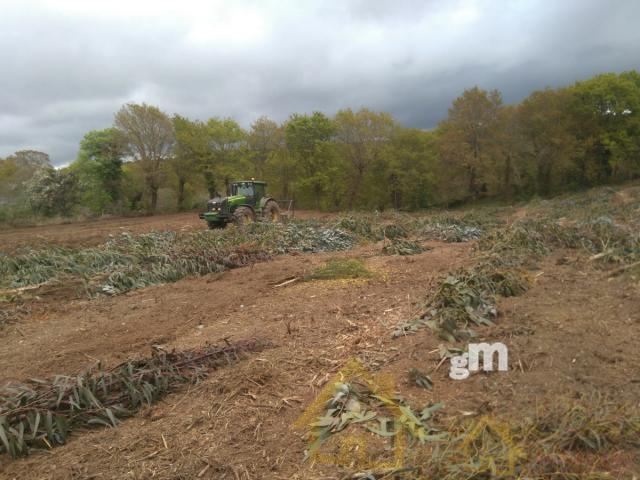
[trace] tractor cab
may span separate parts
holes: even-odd
[[[239,181],[231,183],[230,188],[232,197],[240,196],[245,197],[247,204],[255,205],[256,201],[266,196],[265,195],[266,187],[266,182],[251,180],[253,181]]]

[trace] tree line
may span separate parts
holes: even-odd
[[[418,209],[436,205],[446,206],[486,198],[500,198],[508,201],[640,178],[640,75],[637,71],[604,74],[561,88],[536,91],[517,104],[504,104],[500,91],[470,88],[452,102],[447,118],[430,130],[403,127],[390,113],[346,108],[331,117],[319,112],[292,115],[280,124],[266,117],[257,118],[246,131],[234,119],[214,117],[202,122],[176,114],[171,117],[153,105],[129,103],[119,109],[110,128],[88,132],[80,143],[77,159],[65,168],[53,169],[47,153],[25,150],[0,160],[0,220],[33,213],[43,216],[116,213],[203,208],[206,198],[225,192],[231,180],[253,178],[268,181],[270,194],[280,199],[294,199],[299,208],[330,210],[351,209]]]

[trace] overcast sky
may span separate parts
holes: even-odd
[[[246,127],[261,114],[282,122],[290,113],[321,110],[330,115],[341,107],[367,107],[391,112],[407,126],[431,128],[444,118],[451,101],[467,87],[499,88],[508,102],[519,101],[534,89],[565,85],[601,72],[640,69],[640,0],[609,0],[487,1],[475,0],[335,0],[223,1],[51,0],[0,1],[0,158],[20,149],[31,148],[48,152],[57,166],[74,160],[80,139],[87,131],[111,126],[114,113],[126,102],[146,102],[158,106],[169,114],[178,113],[194,118],[233,117]]]

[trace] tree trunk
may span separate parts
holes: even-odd
[[[349,192],[348,209],[351,210],[359,193],[361,184],[364,176],[364,167],[356,167],[356,174],[354,178]]]
[[[150,208],[150,213],[153,214],[155,213],[157,207],[158,193],[159,187],[152,185],[150,188],[151,199]]]
[[[505,166],[503,178],[503,193],[505,197],[508,201],[511,201],[513,194],[513,168],[511,154],[507,153],[505,162]]]
[[[204,170],[204,176],[207,189],[209,196],[209,198],[213,198],[215,196],[216,192],[216,185],[214,173],[208,170]]]
[[[177,207],[179,211],[183,211],[184,207],[185,195],[185,190],[186,178],[180,177],[178,180],[178,190]]]
[[[320,201],[322,190],[321,192],[322,188],[321,185],[317,184],[314,187],[315,198],[315,202],[316,210],[320,210]]]
[[[548,196],[551,191],[551,163],[547,158],[543,158],[538,160],[537,171],[537,175],[538,193],[543,196]]]
[[[477,176],[476,167],[472,165],[469,168],[469,177],[468,192],[472,200],[476,200],[478,193],[477,180]]]

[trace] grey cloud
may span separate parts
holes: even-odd
[[[290,113],[319,110],[331,114],[344,106],[373,108],[391,112],[406,125],[430,129],[445,116],[451,101],[465,89],[475,85],[502,90],[506,102],[517,102],[534,89],[568,84],[601,72],[633,69],[640,67],[640,31],[635,24],[640,15],[640,3],[633,0],[499,1],[354,0],[346,2],[242,1],[213,3],[208,1],[154,2],[115,1],[90,7],[93,2],[29,0],[3,6],[0,15],[0,57],[4,69],[0,81],[0,157],[22,148],[36,148],[48,152],[57,165],[74,159],[79,141],[88,130],[110,126],[115,113],[125,101],[152,102],[167,112],[203,119],[213,116],[232,116],[245,126],[262,114],[282,122]]]

